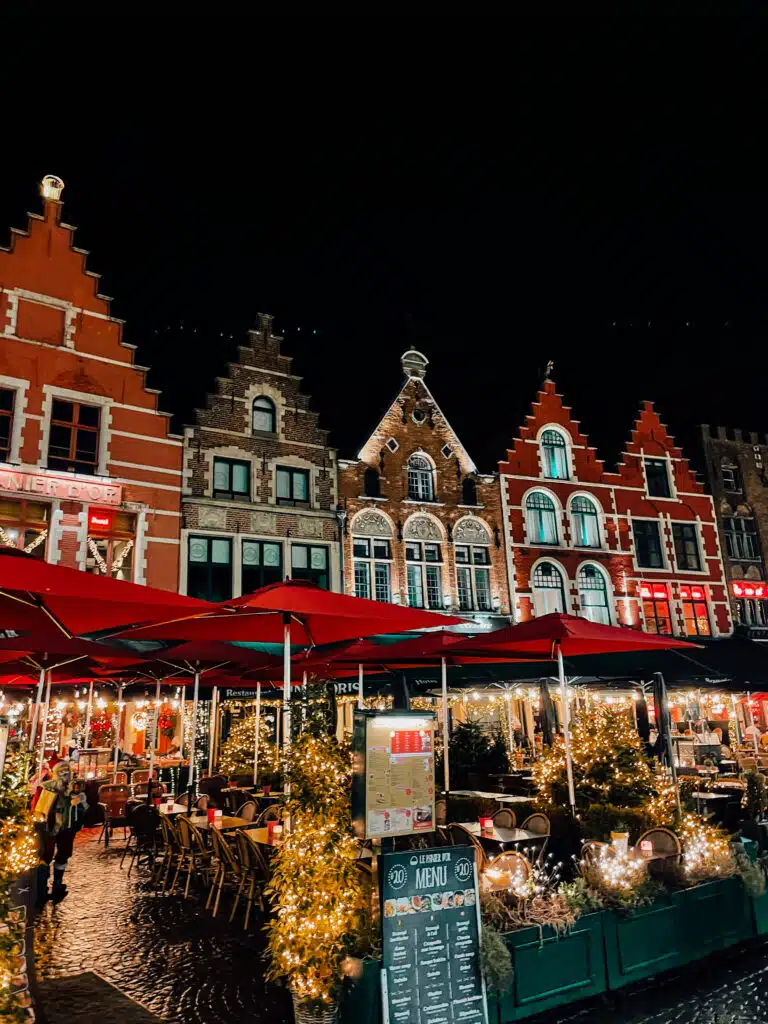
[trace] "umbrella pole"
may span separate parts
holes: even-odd
[[[508,690],[505,694],[507,715],[507,721],[510,739],[509,742],[510,762],[515,749],[512,711],[511,706],[511,696]],[[508,768],[512,768],[511,762]]]
[[[257,690],[255,716],[256,721],[255,726],[254,753],[253,778],[253,785],[257,786],[258,766],[259,753],[260,731],[261,697],[261,683],[257,681]]]
[[[284,621],[283,680],[283,745],[284,755],[288,758],[291,745],[291,709],[290,705],[291,697],[291,639],[290,616],[286,614]]]
[[[152,803],[152,787],[155,756],[155,749],[157,744],[158,734],[158,727],[160,711],[160,699],[161,683],[159,677],[156,681],[155,699],[152,734],[150,754],[149,773],[147,797],[149,807]]]
[[[188,810],[191,813],[192,805],[192,791],[196,789],[195,766],[195,758],[197,715],[198,711],[200,675],[199,671],[195,671],[194,682],[193,700],[192,721],[192,731],[190,747],[188,782],[189,797]]]
[[[45,668],[41,668],[40,671],[35,704],[30,730],[28,749],[31,752],[34,748],[40,708],[42,700],[43,691],[45,680]]]
[[[557,655],[560,686],[563,711],[563,727],[565,746],[569,800],[572,812],[575,816],[576,812],[572,760],[571,753],[570,720],[565,673],[561,649],[558,645]]]
[[[208,766],[209,776],[213,775],[213,768],[217,733],[218,703],[218,686],[213,686],[209,727],[209,751]]]
[[[183,759],[185,743],[185,715],[186,711],[185,706],[186,703],[185,698],[185,684],[182,682],[181,689],[181,697],[180,706],[181,710],[180,721],[180,759]]]
[[[358,663],[358,697],[357,706],[360,710],[364,709],[364,694],[363,690],[364,684],[364,672],[363,663]]]
[[[42,771],[45,752],[47,725],[49,711],[51,691],[51,672],[48,670],[48,675],[42,726],[42,732],[37,775],[39,780],[42,775]]]
[[[116,777],[118,768],[122,711],[121,707],[123,692],[123,686],[121,683],[118,691],[117,710],[115,736],[115,746],[113,770],[113,783],[116,782]]]
[[[752,729],[752,734],[755,757],[759,758],[759,749],[757,737],[757,731],[755,724],[752,710],[751,695],[751,691],[747,691],[747,708],[749,716],[749,724]],[[47,707],[46,709],[46,716],[47,714]]]
[[[85,730],[84,735],[84,749],[89,747],[91,727],[91,723],[93,700],[93,680],[91,680],[89,687],[89,694],[87,706]]]
[[[739,746],[743,741],[739,724],[737,705],[737,700],[735,694],[731,694],[731,700],[734,722],[734,727],[736,742]]]
[[[443,720],[443,743],[444,765],[444,789],[446,796],[450,793],[449,746],[449,721],[448,700],[447,677],[447,660],[444,655],[441,659],[442,712]]]

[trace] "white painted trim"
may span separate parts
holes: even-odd
[[[197,429],[240,439],[246,436],[250,437],[259,436],[241,432],[203,425],[198,425]],[[303,441],[285,438],[280,438],[280,443],[289,444],[294,445],[298,447],[330,452],[335,450],[324,445]],[[252,457],[256,457],[254,453],[250,453]]]
[[[544,555],[537,558],[531,565],[529,571],[529,586],[528,590],[531,600],[531,610],[535,619],[536,613],[534,596],[536,589],[533,583],[533,579],[536,568],[543,563],[548,563],[552,564],[560,571],[563,584],[563,594],[566,607],[563,611],[568,614],[573,614],[573,605],[572,596],[570,592],[570,587],[573,582],[570,578],[564,565],[557,559]]]
[[[176,538],[170,538],[158,537],[147,535],[144,540],[148,543],[160,543],[176,545],[174,544],[180,544],[180,540]]]
[[[130,462],[114,460],[110,460],[110,466],[117,466],[123,468],[135,469],[153,473],[157,473],[174,476],[181,478],[183,474],[181,470],[163,468],[148,464],[138,464]]]
[[[0,338],[55,351],[60,351],[64,350],[76,353],[78,358],[90,359],[102,363],[124,367],[140,371],[143,369],[130,362],[120,361],[107,357],[98,355],[77,349],[49,343],[20,337],[14,334],[11,334],[7,333],[0,334]]]
[[[113,436],[122,437],[143,441],[170,445],[175,447],[184,448],[183,442],[169,438],[156,437],[148,435],[134,433],[125,431],[113,430],[112,432]]]
[[[579,614],[583,615],[583,607],[581,596],[581,592],[579,586],[579,575],[582,569],[588,566],[595,568],[601,575],[605,584],[605,590],[609,613],[610,625],[616,625],[618,612],[617,605],[617,599],[612,579],[610,574],[602,564],[596,560],[587,558],[580,562],[576,568],[575,581],[578,598],[579,608]]]
[[[31,383],[27,380],[8,376],[0,374],[0,386],[15,393],[8,463],[16,465],[20,462],[20,456],[23,439],[23,428],[27,417],[26,410],[28,403],[27,392]]]
[[[509,608],[510,620],[514,625],[519,619],[519,608],[517,604],[516,583],[514,560],[514,551],[511,532],[511,525],[507,489],[500,479],[501,500],[504,534],[504,558],[506,566],[509,595]]]
[[[181,485],[176,486],[151,482],[118,477],[111,477],[109,482],[124,484],[158,490],[170,491],[181,495]]]
[[[95,395],[45,384],[42,389],[43,393],[43,419],[39,451],[39,468],[47,468],[48,451],[53,399],[63,399],[81,404],[100,407],[98,447],[98,462],[95,475],[108,477],[111,413],[111,399],[107,396]]]

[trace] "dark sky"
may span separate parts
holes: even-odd
[[[399,354],[413,344],[431,359],[427,382],[480,469],[493,470],[526,412],[548,358],[555,361],[555,380],[607,461],[615,460],[641,399],[653,398],[678,439],[689,440],[702,420],[767,431],[766,90],[764,23],[734,20],[375,19],[233,22],[227,27],[188,26],[174,41],[109,26],[109,48],[69,31],[56,41],[26,34],[24,48],[6,48],[4,80],[22,85],[5,107],[0,169],[0,241],[37,206],[36,183],[45,172],[65,178],[65,213],[120,318],[178,427],[192,414],[259,310],[273,312],[294,364],[342,455],[353,455],[401,384]],[[45,52],[45,79],[33,83],[30,70]]]

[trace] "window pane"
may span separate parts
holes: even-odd
[[[212,539],[211,544],[211,561],[216,564],[229,564],[230,560],[230,550],[231,546],[229,541],[221,539]]]
[[[221,460],[214,459],[214,490],[230,491],[230,464]]]
[[[471,580],[471,569],[467,567],[459,567],[457,570],[457,577],[459,606],[460,610],[466,611],[471,610],[473,606]]]
[[[293,545],[292,548],[292,567],[296,569],[308,568],[308,550],[305,546]]]
[[[233,474],[233,492],[240,494],[248,494],[249,490],[249,467],[245,464],[239,463],[235,463],[232,468]]]
[[[353,553],[355,558],[365,558],[369,557],[369,540],[364,538],[353,538]]]
[[[304,501],[308,500],[308,475],[302,471],[296,471],[293,475],[293,496],[295,500]]]
[[[658,521],[648,520],[632,520],[632,528],[635,541],[636,558],[639,566],[654,568],[659,568],[663,566],[659,526]]]
[[[78,424],[90,427],[97,427],[99,423],[99,408],[94,406],[80,405],[78,408]]]
[[[455,559],[458,564],[468,564],[470,560],[470,550],[468,546],[457,545],[455,548]]]
[[[49,436],[49,455],[66,459],[69,455],[72,433],[72,429],[65,426],[51,425]]]
[[[390,568],[388,564],[384,563],[377,563],[375,566],[375,599],[378,601],[387,602],[391,602],[390,575]]]
[[[437,562],[441,561],[440,545],[435,544],[424,544],[424,555],[425,561],[432,562]]]
[[[646,473],[648,493],[650,496],[665,497],[671,497],[671,492],[668,471],[668,465],[666,459],[644,459]]]
[[[475,584],[477,604],[478,609],[482,611],[490,611],[492,607],[490,589],[490,574],[488,569],[479,568],[475,570]]]
[[[261,545],[259,542],[243,541],[243,564],[250,566],[257,566],[261,564]]]
[[[424,606],[422,581],[422,571],[420,566],[416,565],[408,565],[407,570],[408,596],[408,602],[410,606],[420,608]]]
[[[421,561],[421,545],[417,542],[406,542],[406,559],[413,561]]]
[[[327,569],[327,549],[323,547],[311,547],[311,568],[316,569]]]
[[[391,558],[390,551],[389,541],[374,539],[373,542],[373,557],[379,559],[387,559]]]
[[[277,498],[290,498],[290,472],[284,469],[277,469]]]
[[[275,420],[274,407],[270,399],[261,397],[254,400],[253,407],[253,429],[265,432],[274,432],[275,426]]]
[[[472,549],[473,557],[473,561],[475,565],[490,565],[490,558],[489,549],[484,547],[475,547]]]
[[[73,422],[74,412],[74,406],[72,403],[54,399],[52,406],[52,419],[69,423]]]
[[[354,562],[355,588],[355,593],[358,598],[370,599],[370,575],[369,564],[366,562]]]
[[[427,566],[426,571],[428,607],[432,609],[441,609],[443,606],[443,602],[441,582],[441,572],[439,567],[435,566]]]
[[[680,568],[696,570],[700,569],[700,562],[697,532],[693,524],[672,523],[672,528],[675,551],[677,563]]]
[[[94,431],[78,430],[76,433],[76,457],[88,459],[94,457],[97,449],[98,434]]]
[[[13,412],[15,392],[9,389],[2,388],[0,391],[0,411],[7,412]]]
[[[280,544],[274,543],[263,543],[263,549],[262,558],[264,566],[280,568],[282,561],[282,548]]]
[[[192,562],[207,562],[208,558],[208,540],[205,538],[200,538],[192,537],[189,542],[189,560]]]

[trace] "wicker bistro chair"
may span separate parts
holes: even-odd
[[[255,801],[251,800],[247,800],[235,811],[235,816],[239,817],[249,822],[253,822],[257,809]]]
[[[672,832],[666,828],[658,827],[647,831],[640,836],[634,848],[639,855],[648,861],[648,870],[650,875],[654,877],[663,876],[669,868],[679,863],[682,858],[682,849],[678,837]],[[650,850],[646,844],[651,843]]]
[[[213,917],[217,915],[222,890],[225,885],[235,887],[240,891],[247,866],[241,863],[240,859],[221,833],[216,829],[211,829],[210,834],[213,850],[213,854],[216,860],[215,867],[206,904],[206,909],[210,908],[214,893],[216,893],[213,909]]]
[[[122,868],[126,855],[130,855],[128,874],[129,878],[134,863],[140,864],[143,855],[149,863],[154,864],[158,850],[158,830],[160,816],[155,807],[139,804],[132,807],[127,817],[130,834],[120,862]]]
[[[588,840],[582,846],[580,854],[580,859],[588,863],[595,863],[600,859],[603,850],[610,849],[609,844],[596,840]]]
[[[280,821],[282,817],[280,806],[277,804],[271,804],[260,814],[256,822],[256,826],[264,826],[270,821]]]
[[[544,841],[538,849],[536,860],[537,864],[543,864],[545,853],[551,833],[551,826],[548,816],[542,813],[533,813],[521,823],[521,829],[527,830],[546,837]]]
[[[160,815],[160,825],[163,844],[153,870],[152,882],[156,885],[162,880],[161,888],[164,892],[167,888],[171,869],[178,864],[182,852],[177,829],[172,818],[166,815]]]
[[[438,799],[435,803],[435,824],[439,826],[447,824],[447,801],[444,799]]]
[[[127,785],[119,784],[109,784],[98,787],[98,802],[104,813],[104,822],[99,837],[99,841],[104,838],[105,846],[109,846],[109,841],[112,831],[116,828],[123,828],[125,834],[128,828],[127,811],[127,802],[130,796],[130,790]]]
[[[511,889],[514,882],[525,882],[530,878],[532,867],[528,859],[522,854],[515,851],[505,851],[488,861],[483,876],[483,887],[491,891],[498,891]]]
[[[271,871],[268,860],[257,844],[252,841],[243,831],[238,831],[235,836],[242,872],[241,883],[235,898],[229,921],[233,921],[241,898],[247,885],[246,900],[246,910],[243,928],[247,929],[254,902],[258,901],[262,911],[265,910],[263,892],[271,877]]]
[[[111,783],[114,785],[128,785],[128,776],[126,772],[123,771],[111,772]]]
[[[513,811],[505,807],[497,811],[493,816],[494,825],[500,828],[515,828],[516,824],[516,817]]]
[[[210,851],[206,849],[200,830],[184,816],[179,816],[177,824],[180,847],[180,855],[169,894],[173,894],[180,872],[186,868],[187,874],[184,897],[188,897],[191,878],[193,873],[206,884],[211,873],[212,861],[212,856]]]
[[[488,860],[487,856],[483,847],[479,840],[474,836],[463,826],[457,823],[453,823],[447,826],[454,846],[463,845],[470,845],[474,847],[475,851],[475,860],[477,867],[478,875],[482,874],[487,866]]]

